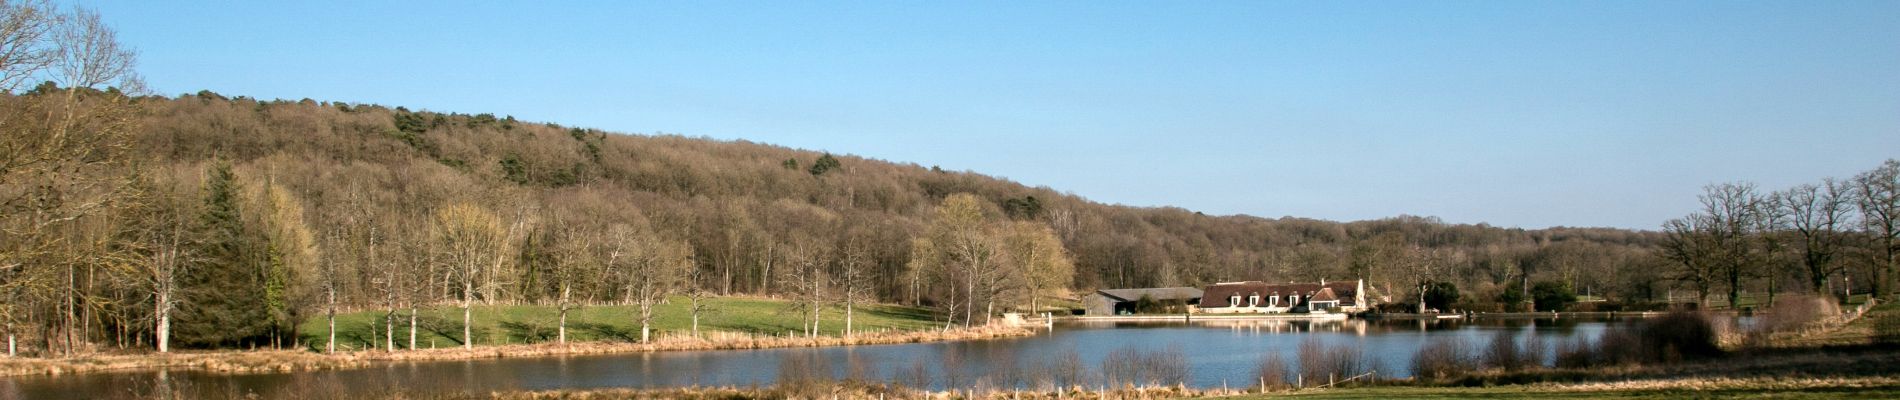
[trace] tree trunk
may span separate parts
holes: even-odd
[[[975,277],[973,272],[966,278],[965,305],[965,327],[969,327],[973,322],[974,297],[975,289]]]
[[[993,324],[992,317],[994,314],[994,302],[993,295],[991,299],[986,299],[986,305],[985,326]]]
[[[412,302],[411,307],[411,311],[409,314],[409,340],[408,349],[412,350],[417,348],[417,317],[418,309]]]
[[[1420,301],[1417,308],[1419,314],[1424,314],[1426,309],[1425,298],[1425,293],[1426,287],[1423,285],[1421,285],[1419,295]]]
[[[642,298],[639,308],[640,315],[639,320],[641,327],[641,343],[650,343],[650,324],[652,312],[653,302]]]
[[[326,311],[326,315],[328,330],[328,339],[326,343],[326,353],[333,354],[335,350],[336,330],[335,325],[335,297],[333,289],[329,294],[330,304]],[[161,345],[161,353],[163,350],[164,345]]]
[[[463,301],[464,317],[464,326],[463,339],[465,349],[472,349],[472,331],[471,327],[472,317],[472,304],[473,286],[472,281],[466,281]]]
[[[77,316],[75,311],[76,305],[76,288],[77,284],[76,269],[72,264],[68,262],[67,273],[68,282],[67,295],[63,302],[65,307],[65,326],[64,330],[65,348],[65,353],[69,355],[76,353],[77,333],[76,328]]]
[[[562,290],[559,309],[559,321],[557,326],[558,336],[557,343],[566,344],[566,333],[565,324],[567,320],[569,305],[569,301],[571,290],[571,286],[564,284]]]
[[[393,336],[394,332],[395,322],[394,318],[398,315],[396,307],[392,304],[388,309],[385,316],[385,344],[386,352],[394,352],[394,340]]]
[[[701,336],[699,328],[699,322],[701,309],[700,302],[703,300],[698,297],[696,290],[695,295],[690,298],[691,304],[689,304],[691,312],[691,329],[693,337],[697,339],[702,337]]]
[[[155,340],[157,348],[160,353],[165,353],[169,352],[170,319],[171,299],[171,294],[169,290],[160,290],[157,294],[155,309]],[[11,329],[9,329],[9,348],[11,353],[12,342],[11,335]]]
[[[843,336],[847,338],[851,337],[853,333],[853,302],[848,298],[845,305],[846,306],[845,325],[843,333]]]

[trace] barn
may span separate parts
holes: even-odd
[[[1182,312],[1192,312],[1192,308],[1201,302],[1202,289],[1193,287],[1171,287],[1161,288],[1100,289],[1082,299],[1086,315],[1093,316],[1125,315],[1135,313],[1136,303],[1145,296],[1150,300],[1163,305],[1178,305],[1187,309]]]

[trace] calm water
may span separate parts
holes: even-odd
[[[928,371],[933,388],[950,382],[959,387],[1008,381],[1010,375],[1074,352],[1091,371],[1099,371],[1105,354],[1120,348],[1155,350],[1177,348],[1189,359],[1191,385],[1200,387],[1245,386],[1263,355],[1276,354],[1295,366],[1298,345],[1307,340],[1362,346],[1380,376],[1407,376],[1407,364],[1419,345],[1435,337],[1454,337],[1479,347],[1501,331],[1521,339],[1535,334],[1555,343],[1575,337],[1594,338],[1606,329],[1622,329],[1622,324],[1611,320],[1395,321],[1360,321],[1296,322],[1278,321],[1165,323],[1057,324],[1052,332],[1026,338],[961,342],[822,348],[706,351],[387,364],[367,369],[226,376],[180,371],[152,371],[52,377],[0,378],[0,399],[107,398],[147,397],[156,390],[203,396],[254,393],[268,398],[307,397],[316,394],[374,394],[393,390],[483,393],[498,390],[537,390],[582,388],[769,385],[781,377],[816,374],[873,376],[881,380],[915,377],[917,370]]]

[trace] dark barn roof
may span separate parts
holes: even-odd
[[[1208,286],[1201,300],[1200,308],[1230,307],[1229,299],[1236,294],[1244,298],[1256,294],[1264,298],[1276,295],[1287,296],[1297,294],[1303,297],[1325,301],[1337,299],[1342,306],[1353,306],[1356,298],[1357,281],[1328,282],[1323,285],[1316,283],[1302,283],[1270,284],[1258,281],[1223,283]]]
[[[1145,288],[1123,289],[1106,289],[1098,290],[1097,293],[1118,301],[1136,301],[1145,295],[1156,301],[1169,300],[1192,300],[1199,299],[1202,295],[1203,289],[1191,287],[1172,287],[1170,288]]]

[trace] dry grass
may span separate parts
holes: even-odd
[[[1472,348],[1464,344],[1462,340],[1454,337],[1440,337],[1431,340],[1421,346],[1412,359],[1411,370],[1414,377],[1421,380],[1435,380],[1451,378],[1467,372],[1479,369],[1480,363],[1479,359]]]
[[[429,361],[668,351],[871,345],[983,339],[1034,335],[1033,331],[1021,328],[996,326],[940,331],[903,331],[855,335],[848,338],[831,336],[809,337],[787,337],[725,332],[710,334],[704,339],[685,336],[672,336],[656,339],[652,343],[590,342],[581,343],[483,346],[472,349],[452,348],[413,350],[393,352],[365,351],[331,354],[284,350],[186,352],[166,354],[101,355],[54,359],[32,358],[0,358],[0,376],[21,375],[52,375],[121,370],[164,368],[188,369],[222,373],[273,372],[357,368],[380,362]]]
[[[1214,389],[1210,390],[1196,390],[1177,386],[1110,389],[1088,389],[1077,387],[1061,390],[1004,390],[981,392],[943,392],[919,391],[875,385],[866,385],[846,382],[812,391],[790,391],[779,388],[742,389],[738,388],[708,388],[647,390],[623,389],[494,393],[487,395],[457,395],[449,398],[519,400],[569,399],[581,400],[604,399],[1026,399],[1069,399],[1092,400],[1123,399],[1160,399],[1228,396],[1242,394],[1242,391]]]
[[[1886,303],[1877,305],[1857,316],[1850,312],[1843,313],[1842,319],[1831,323],[1827,323],[1818,328],[1808,329],[1793,335],[1780,336],[1761,344],[1760,347],[1783,348],[1834,346],[1845,346],[1900,342],[1900,304]]]

